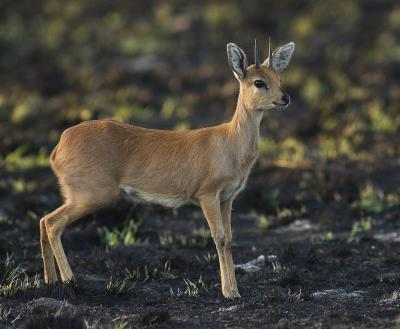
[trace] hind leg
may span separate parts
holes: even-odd
[[[43,260],[44,270],[44,279],[45,283],[50,284],[55,284],[57,280],[57,275],[55,265],[54,258],[46,230],[45,221],[52,213],[40,219],[40,239],[42,256]]]
[[[43,220],[52,251],[57,263],[60,272],[61,278],[63,282],[69,282],[73,281],[74,277],[62,246],[61,241],[61,236],[66,226],[84,216],[90,213],[94,209],[89,204],[85,203],[81,204],[68,202],[44,218]]]

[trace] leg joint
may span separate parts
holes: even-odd
[[[223,231],[217,231],[213,236],[213,238],[214,242],[217,247],[223,247],[225,242],[225,236]]]
[[[45,218],[44,221],[47,234],[49,240],[52,240],[60,236],[62,232],[62,230],[65,225],[64,223],[67,218],[57,218],[57,219],[53,217],[54,218]]]
[[[225,251],[226,250],[231,250],[231,248],[232,240],[230,239],[225,239],[224,244]]]

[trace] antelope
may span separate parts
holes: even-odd
[[[261,64],[255,40],[254,51],[255,64],[249,66],[245,52],[234,43],[227,43],[227,52],[229,65],[239,83],[240,89],[235,112],[230,122],[215,126],[185,131],[171,131],[148,129],[112,120],[96,120],[83,122],[64,131],[50,157],[51,166],[58,179],[65,204],[40,219],[40,235],[41,249],[44,266],[44,279],[46,284],[53,285],[58,281],[54,259],[55,258],[63,284],[73,282],[74,277],[61,243],[61,236],[67,225],[100,208],[110,206],[121,194],[130,197],[136,202],[148,202],[170,207],[178,207],[189,204],[196,205],[201,208],[207,221],[218,254],[222,291],[224,298],[240,298],[237,286],[231,249],[232,234],[231,227],[231,212],[233,200],[244,187],[251,169],[259,154],[259,137],[260,123],[265,111],[277,108],[287,108],[291,98],[281,89],[279,74],[288,66],[295,47],[293,41],[273,51],[269,41],[269,56]]]

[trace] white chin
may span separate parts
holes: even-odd
[[[288,106],[289,105],[277,104],[276,105],[272,105],[274,106],[273,108],[275,109],[282,110],[287,108]]]

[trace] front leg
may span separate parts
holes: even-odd
[[[231,225],[231,215],[232,205],[233,199],[231,198],[221,203],[221,214],[224,231],[225,235],[224,252],[226,262],[228,277],[230,283],[230,287],[233,297],[241,297],[238,291],[237,284],[235,274],[234,266],[231,249],[232,236]]]
[[[219,260],[221,279],[222,291],[224,298],[231,298],[235,297],[231,290],[230,286],[231,287],[227,271],[227,267],[225,257],[223,246],[225,237],[223,224],[222,224],[220,204],[220,200],[218,195],[213,194],[203,196],[199,199],[201,207],[209,225],[212,237],[216,246],[217,251]]]

